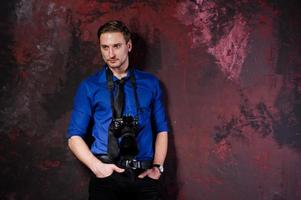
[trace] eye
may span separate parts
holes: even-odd
[[[101,45],[101,49],[106,50],[108,50],[109,47],[104,45]]]
[[[119,43],[117,44],[115,44],[114,47],[115,49],[119,49],[121,46],[121,44]]]

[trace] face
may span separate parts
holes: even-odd
[[[128,54],[131,50],[132,46],[131,40],[130,39],[127,43],[122,33],[120,32],[108,32],[100,35],[100,46],[101,52],[103,59],[111,69],[127,69],[129,63],[129,59]]]

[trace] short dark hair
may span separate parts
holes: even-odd
[[[120,32],[122,33],[124,37],[126,42],[128,42],[131,38],[131,34],[129,30],[126,25],[122,22],[118,20],[112,20],[107,22],[100,27],[97,32],[98,39],[100,39],[101,34],[109,32]]]

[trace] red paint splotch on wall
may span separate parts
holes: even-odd
[[[200,46],[201,44],[205,44],[209,46],[211,43],[212,37],[212,33],[210,29],[210,27],[214,24],[211,20],[218,14],[215,11],[216,4],[213,2],[203,1],[199,1],[194,3],[189,1],[187,1],[179,4],[178,4],[176,17],[180,20],[180,22],[187,26],[191,26],[191,30],[189,33],[189,35],[191,39],[191,47],[194,48]]]
[[[223,17],[226,13],[226,8],[220,7],[216,3],[209,1],[197,1],[193,3],[187,1],[179,4],[176,17],[180,20],[180,22],[186,25],[191,25],[191,30],[189,34],[191,38],[191,47],[194,48],[206,45],[207,49],[207,52],[214,56],[220,69],[226,76],[228,78],[232,80],[238,80],[240,75],[241,70],[247,54],[247,46],[249,38],[249,28],[246,20],[240,13],[236,13],[233,19],[228,22],[219,22],[219,18]],[[223,27],[224,33],[221,37],[218,38],[216,28]]]
[[[246,57],[247,51],[247,46],[249,37],[249,33],[247,29],[246,21],[244,19],[241,15],[236,15],[234,21],[234,25],[230,32],[226,35],[220,39],[216,46],[210,47],[208,50],[208,52],[215,56],[216,59],[219,66],[229,79],[234,80],[238,79],[244,62]]]
[[[213,151],[216,155],[221,161],[225,161],[229,158],[232,153],[232,148],[230,143],[225,140],[222,140],[220,143],[216,144],[215,143],[214,149]]]

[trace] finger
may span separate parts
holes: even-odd
[[[144,178],[146,175],[147,177],[148,171],[146,171],[144,172],[137,177],[140,178]]]
[[[99,171],[96,175],[95,173],[96,177],[100,178],[104,178],[109,176],[113,173],[111,172],[104,172],[106,173],[102,172]]]
[[[95,176],[98,178],[105,178],[109,176],[111,175],[109,175],[99,174]]]
[[[120,168],[115,165],[113,165],[113,170],[119,173],[121,173],[125,171],[124,169]]]

